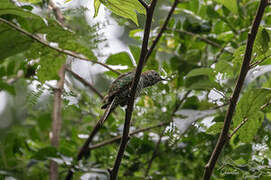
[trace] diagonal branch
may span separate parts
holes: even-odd
[[[212,174],[214,168],[218,158],[228,138],[228,134],[235,109],[241,90],[246,76],[249,69],[253,47],[257,32],[266,7],[268,4],[268,0],[261,0],[260,4],[257,11],[251,30],[248,34],[248,38],[244,57],[243,62],[237,83],[235,87],[234,91],[230,100],[230,104],[224,121],[224,125],[216,145],[210,158],[208,162],[205,167],[204,178],[204,180],[208,180],[211,178]]]
[[[229,136],[229,139],[232,138],[233,135],[245,124],[248,120],[248,118],[245,118],[233,131]],[[260,110],[262,110],[271,104],[271,101],[265,104],[260,107]]]
[[[117,71],[113,69],[109,66],[105,64],[95,60],[92,60],[81,54],[79,54],[75,52],[63,49],[50,45],[50,43],[29,32],[14,24],[2,18],[0,18],[0,22],[4,23],[13,29],[21,33],[35,41],[47,47],[60,53],[68,55],[73,57],[76,58],[83,60],[90,61],[90,62],[98,64],[102,66],[119,75],[120,73]]]
[[[102,99],[105,97],[95,88],[95,87],[80,76],[76,73],[70,69],[66,67],[66,71],[70,72],[75,78],[81,82],[86,86],[88,87]]]
[[[104,122],[108,117],[110,114],[114,109],[112,107],[114,103],[115,99],[114,99],[106,109],[103,115],[95,125],[93,129],[90,133],[88,137],[81,148],[80,149],[77,155],[76,160],[77,161],[81,160],[83,157],[87,158],[89,156],[90,152],[89,146],[96,134],[98,133],[102,126]],[[74,171],[74,165],[72,165],[68,171],[67,175],[65,179],[68,180],[72,179]]]
[[[161,140],[166,130],[166,128],[164,128],[164,129],[159,137],[159,139],[153,152],[152,156],[148,162],[148,165],[146,170],[145,171],[145,175],[144,173],[145,178],[147,178],[153,162],[155,158],[156,157],[157,157],[158,150],[161,142]],[[189,90],[189,92],[188,90],[180,100],[177,98],[176,102],[175,102],[173,110],[171,114],[171,118],[170,122],[174,121],[173,120],[173,116],[174,116],[176,112],[187,98],[188,96],[191,92],[191,90]]]
[[[250,69],[254,68],[255,67],[260,64],[266,60],[271,57],[271,54],[266,56],[260,60],[250,64]]]
[[[230,54],[234,54],[233,53],[229,51],[219,44],[207,38],[200,36],[199,35],[192,32],[185,31],[185,30],[169,29],[169,30],[181,33],[183,33],[190,36],[195,37],[195,38],[204,42],[214,47],[220,48],[222,52],[226,52]]]
[[[160,123],[156,125],[154,125],[149,127],[136,130],[133,132],[129,133],[129,136],[132,136],[138,134],[138,133],[148,131],[152,129],[165,126],[169,125],[169,122],[162,122],[164,123]],[[103,146],[110,144],[117,141],[121,139],[122,136],[117,136],[108,140],[106,140],[100,143],[90,146],[89,149],[91,150],[102,147]]]
[[[146,55],[145,60],[144,64],[145,63],[146,63],[148,59],[155,47],[159,41],[162,35],[166,29],[166,28],[171,17],[175,9],[180,1],[181,0],[175,0],[171,8],[163,25],[162,24],[162,29],[161,27],[160,31],[155,39],[152,44]]]
[[[162,27],[158,35],[154,41],[150,49],[148,51],[148,42],[150,34],[150,30],[151,26],[152,18],[155,6],[156,6],[157,0],[152,0],[152,1],[147,10],[147,16],[145,26],[143,39],[141,51],[138,66],[137,64],[136,72],[131,88],[130,94],[130,98],[128,100],[128,105],[126,109],[126,113],[124,127],[123,134],[117,157],[112,171],[108,171],[110,172],[110,178],[111,180],[115,180],[117,177],[119,167],[126,147],[127,143],[129,139],[128,134],[129,136],[130,123],[132,115],[137,85],[139,81],[142,70],[147,61],[148,58],[157,44],[160,38],[165,30],[170,18],[174,11],[179,1],[180,0],[175,0],[173,5],[167,17],[165,22]]]
[[[144,35],[142,45],[139,61],[138,65],[137,66],[135,76],[133,80],[132,87],[131,85],[130,97],[128,100],[128,105],[126,109],[125,121],[124,126],[123,134],[117,157],[115,161],[114,166],[112,171],[110,171],[110,179],[112,180],[116,180],[118,175],[118,171],[121,163],[127,143],[129,139],[128,134],[129,136],[130,125],[133,109],[136,91],[137,87],[142,71],[144,64],[145,59],[147,52],[148,42],[150,33],[153,14],[157,1],[158,0],[153,0],[150,5],[147,11],[147,15],[145,27],[144,31]]]
[[[157,155],[158,153],[159,147],[161,143],[162,138],[165,132],[166,128],[164,128],[164,129],[160,135],[159,138],[158,142],[156,144],[155,148],[149,161],[148,160],[148,164],[144,174],[145,178],[148,179],[148,175],[152,165],[153,161]]]
[[[245,118],[233,131],[229,136],[228,138],[231,139],[234,134],[248,121],[248,118]]]
[[[59,23],[63,26],[65,23],[65,18],[62,13],[59,7],[57,7],[53,1],[54,0],[49,0],[49,5],[52,9],[55,16],[55,17]]]

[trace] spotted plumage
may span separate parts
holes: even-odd
[[[133,72],[129,72],[119,76],[116,80],[112,83],[107,96],[106,96],[104,100],[105,104],[102,107],[102,109],[105,109],[113,100],[115,97],[114,103],[111,108],[114,108],[118,106],[118,105],[123,106],[127,104],[128,99],[129,89],[132,83],[135,74],[134,70]],[[142,72],[139,82],[137,86],[136,97],[139,96],[140,93],[142,89],[153,85],[162,80],[163,80],[157,72],[153,70]]]

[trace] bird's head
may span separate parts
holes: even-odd
[[[153,70],[148,70],[150,71],[143,72],[142,75],[144,79],[144,87],[152,86],[153,85],[163,80],[167,80],[165,79],[163,79],[159,74],[159,73]]]

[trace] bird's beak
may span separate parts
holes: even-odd
[[[164,81],[169,81],[171,79],[162,78],[159,80]]]

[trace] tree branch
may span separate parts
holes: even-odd
[[[225,52],[227,52],[225,50],[227,49],[225,49],[228,43],[227,43],[225,44],[224,44],[222,48],[221,48],[219,52],[215,57],[213,62],[210,66],[218,62],[219,59],[221,55]],[[233,56],[233,53],[229,51],[228,53],[232,54]]]
[[[146,9],[147,11],[147,16],[145,28],[140,57],[139,63],[136,70],[136,74],[134,79],[133,82],[130,94],[131,100],[129,101],[128,99],[128,106],[126,110],[126,117],[124,130],[123,134],[127,133],[126,138],[127,139],[123,141],[124,138],[122,138],[122,142],[121,143],[120,148],[113,171],[111,173],[111,178],[116,178],[117,176],[118,170],[126,145],[128,141],[128,137],[130,125],[131,116],[132,115],[133,107],[135,96],[136,87],[139,81],[140,77],[144,64],[145,58],[146,60],[146,55],[148,51],[147,47],[148,45],[148,41],[149,37],[152,18],[153,13],[157,0],[153,0],[150,6]],[[150,53],[157,43],[163,32],[164,31],[170,17],[173,12],[173,10],[171,10],[170,14],[167,19],[161,30],[160,34],[158,38],[156,38],[155,42],[149,52]],[[73,173],[70,170],[66,179],[71,177]],[[127,119],[129,119],[128,122],[127,124]],[[127,132],[127,128],[128,126],[128,130]],[[82,158],[78,158],[76,159],[80,159]],[[129,106],[130,103],[130,108]],[[131,108],[132,105],[132,110]]]
[[[70,69],[66,67],[66,70],[71,73],[74,77],[86,86],[88,87],[102,99],[105,97],[95,88],[95,87],[80,76],[76,73]]]
[[[162,35],[166,29],[166,28],[171,17],[175,9],[180,1],[181,0],[175,0],[172,6],[164,23],[162,26],[162,29],[161,27],[160,31],[155,39],[152,44],[150,48],[147,53],[144,61],[146,61],[143,63],[146,63],[153,50],[159,41]]]
[[[248,118],[245,118],[233,131],[229,136],[229,139],[232,138],[233,135],[245,124],[248,120]],[[263,109],[271,104],[271,101],[265,104],[260,107],[260,110],[264,110]]]
[[[208,162],[205,167],[204,178],[204,180],[209,180],[211,177],[214,168],[218,158],[228,138],[228,134],[233,115],[243,84],[248,71],[249,70],[249,66],[254,43],[263,14],[266,7],[268,3],[268,0],[261,0],[260,4],[258,8],[257,13],[252,26],[251,30],[248,35],[248,39],[245,53],[242,66],[241,69],[238,80],[236,85],[232,96],[230,100],[230,104],[224,121],[224,126],[220,134],[219,138],[211,156]]]
[[[120,166],[129,137],[128,138],[130,127],[130,123],[132,115],[135,97],[137,87],[142,71],[144,64],[145,59],[147,52],[148,42],[151,28],[151,24],[154,10],[157,2],[157,0],[152,0],[152,1],[147,11],[147,16],[145,25],[144,34],[141,51],[138,65],[137,66],[135,76],[133,80],[132,87],[131,85],[130,97],[128,100],[128,104],[126,110],[125,120],[123,134],[117,157],[115,161],[114,166],[112,171],[110,171],[110,179],[112,180],[116,180],[118,175],[119,166]]]
[[[229,136],[228,138],[231,139],[234,134],[248,121],[248,118],[245,118],[233,131]]]
[[[164,128],[164,129],[160,136],[159,135],[159,139],[156,145],[154,152],[153,152],[152,156],[148,162],[148,164],[147,168],[145,172],[145,179],[146,179],[149,173],[149,171],[151,168],[153,161],[157,155],[158,151],[161,141],[162,138],[164,133],[165,133],[166,128]],[[180,107],[191,92],[191,90],[190,90],[188,91],[184,94],[184,95],[181,100],[177,99],[174,106],[173,110],[171,114],[171,118],[170,122],[174,121],[173,120],[173,117],[176,112]]]
[[[145,176],[145,179],[149,179],[147,178],[152,165],[153,160],[154,160],[158,153],[159,147],[161,143],[162,138],[165,132],[166,128],[164,128],[163,132],[160,134],[158,142],[157,142],[154,150],[152,156],[148,162],[147,168],[146,168],[144,176]]]
[[[113,110],[112,107],[113,103],[114,105],[115,98],[106,109],[103,115],[95,125],[93,129],[90,133],[88,137],[79,151],[76,158],[77,161],[81,160],[84,157],[88,157],[90,151],[89,146],[95,136],[99,131],[103,124]],[[74,171],[73,172],[74,164],[68,171],[67,175],[65,179],[68,180],[72,179],[72,178]]]
[[[224,47],[217,43],[207,38],[200,36],[197,34],[190,32],[182,30],[169,29],[172,31],[173,31],[186,34],[187,35],[194,37],[214,47],[220,48],[222,52],[226,52],[230,54],[234,54],[233,53],[225,49]]]
[[[65,23],[65,18],[62,14],[61,9],[60,11],[59,7],[57,7],[53,1],[54,0],[49,0],[49,6],[51,7],[56,18],[63,27]]]
[[[95,60],[91,60],[83,55],[79,54],[75,52],[63,49],[50,45],[49,42],[48,42],[33,34],[12,23],[2,18],[0,18],[0,22],[4,23],[11,27],[13,29],[21,33],[35,41],[47,47],[60,53],[68,55],[73,57],[76,58],[83,60],[90,61],[90,62],[98,64],[102,66],[119,75],[120,75],[120,73],[112,68],[105,64]]]
[[[129,133],[129,136],[132,136],[138,134],[138,133],[148,131],[155,128],[162,127],[168,125],[169,125],[170,122],[165,122],[155,125],[149,127],[136,130],[133,132]],[[91,150],[102,147],[103,146],[110,144],[117,141],[121,139],[122,136],[117,136],[108,140],[106,140],[97,144],[90,146],[89,149]]]
[[[145,9],[148,10],[149,6],[147,4],[144,0],[138,0]]]
[[[251,63],[249,68],[251,69],[255,67],[261,63],[263,62],[270,57],[271,57],[271,55],[267,55],[269,56],[266,56],[260,60],[253,63]]]
[[[61,114],[61,110],[62,102],[61,97],[64,85],[65,75],[65,65],[62,65],[61,69],[59,71],[59,75],[60,79],[57,82],[56,88],[54,91],[54,104],[52,116],[52,121],[53,119],[52,126],[52,133],[51,142],[52,146],[57,147],[58,147],[59,143],[59,138],[61,127],[61,120],[62,122]],[[58,180],[58,166],[56,162],[52,160],[50,162],[50,180]]]

